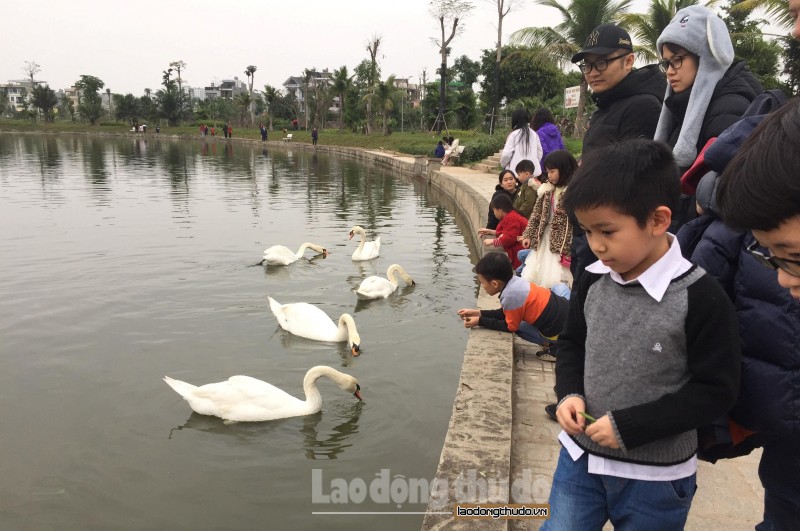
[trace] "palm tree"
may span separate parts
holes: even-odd
[[[304,100],[305,114],[305,130],[308,130],[309,112],[309,85],[314,76],[316,70],[313,66],[311,69],[306,68],[303,72],[303,77],[305,89],[303,93]]]
[[[269,116],[269,130],[272,131],[274,130],[273,125],[273,104],[280,98],[280,94],[279,90],[274,87],[270,85],[265,85],[264,90],[263,97],[266,103]]]
[[[398,90],[395,84],[395,75],[390,75],[385,82],[379,82],[374,86],[373,91],[364,97],[365,101],[374,102],[381,112],[384,136],[388,133],[386,118],[387,111],[394,109],[394,98]]]
[[[785,0],[744,0],[732,7],[734,10],[755,11],[753,10],[761,9],[766,17],[774,22],[783,29],[787,29],[791,28],[794,22],[787,9],[787,4]]]
[[[244,125],[244,120],[245,114],[250,108],[252,103],[252,99],[248,93],[242,92],[236,96],[235,101],[235,105],[241,109],[240,121],[240,125]]]
[[[257,67],[253,65],[250,65],[246,67],[245,73],[248,78],[249,93],[251,101],[250,115],[251,117],[251,127],[254,122],[254,115],[253,102],[254,104],[253,96],[253,92],[254,74],[257,69]]]
[[[352,76],[348,76],[348,71],[346,65],[344,65],[339,69],[335,69],[333,73],[333,88],[335,92],[339,97],[339,112],[340,116],[339,125],[339,130],[343,131],[343,118],[346,92],[352,87]]]
[[[627,14],[622,17],[622,22],[630,31],[638,44],[636,51],[639,57],[649,62],[656,60],[661,56],[656,44],[658,38],[679,10],[692,5],[702,5],[710,8],[717,0],[709,0],[704,3],[697,0],[651,0],[646,13],[637,13]]]
[[[558,9],[563,21],[555,27],[536,27],[524,28],[512,34],[511,43],[542,47],[542,53],[556,60],[564,66],[574,54],[581,49],[588,35],[599,25],[611,22],[618,22],[630,7],[632,0],[571,0],[570,4],[565,6],[560,5],[557,0],[537,0],[537,4]],[[583,77],[580,84],[580,91],[574,135],[582,137],[585,127],[585,104],[588,85]]]

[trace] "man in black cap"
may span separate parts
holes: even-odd
[[[613,142],[636,138],[653,138],[658,121],[666,88],[666,80],[655,64],[634,70],[634,60],[632,42],[629,33],[615,24],[608,23],[596,27],[587,38],[583,49],[572,57],[572,62],[577,63],[592,91],[592,97],[598,108],[592,115],[583,143],[583,154]]]
[[[583,49],[572,57],[572,62],[577,64],[592,91],[592,97],[598,107],[591,117],[583,141],[583,155],[614,142],[640,138],[653,138],[659,118],[666,89],[666,79],[655,64],[634,70],[633,66],[635,60],[631,38],[627,31],[612,23],[597,26],[587,38]],[[573,290],[577,285],[585,267],[598,260],[589,247],[585,234],[573,217],[573,236],[570,268],[573,278]],[[549,404],[545,409],[549,416],[555,421],[556,404]],[[557,346],[556,342],[551,350],[557,357]]]

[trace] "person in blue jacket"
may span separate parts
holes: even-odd
[[[753,129],[760,119],[746,118],[724,133],[705,153],[706,164],[713,170],[723,171],[722,176],[706,175],[697,188],[698,202],[704,214],[687,225],[677,234],[682,248],[692,249],[691,259],[720,281],[735,305],[742,344],[741,394],[729,415],[736,424],[756,434],[763,449],[758,473],[765,490],[763,521],[755,527],[757,531],[797,529],[800,522],[800,172],[800,155],[797,150],[800,140],[800,101],[794,101],[771,114]]]
[[[437,158],[443,158],[445,154],[445,149],[442,141],[440,140],[437,145],[434,152],[434,156]]]

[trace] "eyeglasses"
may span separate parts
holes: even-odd
[[[593,68],[598,72],[605,71],[608,67],[610,62],[622,58],[627,57],[630,53],[626,53],[615,57],[606,58],[593,62],[582,62],[577,65],[581,72],[585,74],[590,73]]]
[[[780,269],[793,276],[800,277],[800,261],[790,260],[771,256],[767,256],[761,252],[756,250],[759,245],[758,241],[755,241],[744,250],[752,256],[762,265],[774,270]]]
[[[681,68],[683,60],[688,54],[682,55],[675,55],[671,58],[662,60],[658,62],[659,68],[665,74],[670,66],[676,71]]]

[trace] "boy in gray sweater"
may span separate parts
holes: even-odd
[[[566,328],[559,338],[559,354],[556,367],[557,418],[563,429],[558,438],[563,445],[550,494],[551,518],[542,528],[600,530],[609,518],[615,527],[629,529],[683,529],[696,487],[697,430],[729,410],[739,390],[739,341],[733,308],[721,286],[703,270],[682,258],[678,241],[667,231],[680,194],[678,169],[667,145],[649,140],[634,140],[593,151],[573,178],[564,200],[565,208],[577,218],[598,261],[588,266],[571,300]]]

